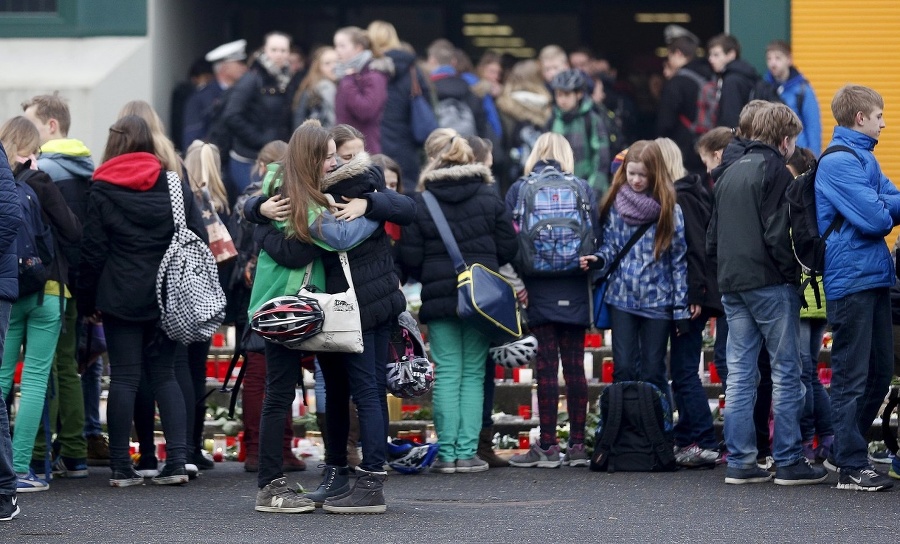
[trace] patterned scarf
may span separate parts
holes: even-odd
[[[280,92],[284,94],[291,78],[287,65],[281,68],[276,67],[268,57],[263,53],[258,56],[257,61],[270,75],[276,79],[277,85]]]
[[[656,222],[659,217],[661,209],[660,203],[647,194],[641,193],[636,193],[627,183],[622,185],[615,198],[615,206],[618,213],[628,225],[641,225],[650,222]]]
[[[347,63],[338,63],[335,67],[335,74],[338,80],[342,78],[350,72],[355,73],[359,73],[372,58],[373,54],[370,50],[364,50],[346,62]]]

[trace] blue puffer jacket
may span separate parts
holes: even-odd
[[[651,226],[628,252],[610,277],[605,299],[608,304],[625,311],[644,309],[672,309],[674,320],[690,318],[687,293],[687,248],[683,215],[680,206],[675,205],[675,230],[670,247],[661,256],[658,260],[654,258],[654,241],[657,225]],[[603,243],[596,255],[606,263],[600,273],[605,273],[607,267],[639,227],[626,224],[613,205],[604,224],[603,233]]]
[[[1,143],[0,145],[0,300],[14,302],[18,296],[18,271],[15,241],[21,221],[21,213],[14,178],[7,159],[7,155]]]
[[[815,93],[806,78],[792,66],[787,80],[782,83],[776,82],[770,71],[764,76],[766,81],[776,86],[780,97],[799,117],[803,125],[803,130],[797,139],[797,146],[809,148],[817,157],[821,152],[821,132],[822,134],[820,107]],[[803,98],[799,105],[801,94]]]
[[[865,134],[848,128],[838,126],[834,128],[833,139],[829,145],[843,145],[854,149],[858,158],[849,153],[839,152],[824,157],[817,171],[815,188],[818,228],[822,235],[838,212],[846,218],[841,230],[831,234],[827,240],[824,279],[825,294],[828,300],[838,299],[854,293],[875,288],[889,287],[894,284],[894,263],[884,238],[900,220],[900,192],[883,173],[872,151],[878,141]]]

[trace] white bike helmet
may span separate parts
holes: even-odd
[[[492,361],[496,364],[508,368],[516,368],[528,366],[536,360],[538,344],[536,337],[532,335],[527,335],[505,344],[491,348],[489,351]]]
[[[251,319],[251,327],[255,332],[268,341],[282,345],[289,348],[299,348],[300,343],[321,332],[324,322],[324,313],[316,300],[308,297],[290,296],[281,296],[270,300],[263,304],[253,315]]]
[[[410,357],[404,356],[399,359],[387,364],[387,389],[395,396],[401,398],[415,398],[423,395],[432,389],[434,381],[433,367],[426,358],[414,356]]]

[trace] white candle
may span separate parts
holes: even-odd
[[[519,371],[519,383],[523,383],[530,384],[533,378],[533,370],[529,368],[521,368]]]
[[[584,368],[585,376],[586,380],[590,381],[593,377],[593,363],[594,365],[593,357],[593,353],[587,352],[584,355]]]

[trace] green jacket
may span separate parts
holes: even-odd
[[[602,195],[609,188],[609,174],[611,161],[609,135],[604,121],[594,109],[590,97],[585,97],[577,110],[564,112],[554,105],[553,118],[549,127],[552,132],[563,135],[571,145],[575,161],[573,175],[586,180],[593,189]]]

